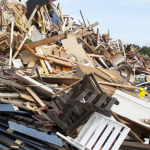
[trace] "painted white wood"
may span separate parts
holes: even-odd
[[[80,142],[84,136],[84,135],[88,129],[89,125],[91,125],[94,120],[99,116],[97,115],[93,116],[93,114],[90,119],[88,121],[84,127],[81,131],[80,134],[79,134],[77,139],[75,139],[75,140]],[[100,119],[103,120],[103,119],[104,118]]]
[[[14,26],[14,22],[12,22],[11,29],[11,35],[10,44],[10,48],[9,61],[9,68],[11,68],[12,58],[12,48],[13,38]]]
[[[28,76],[22,76],[21,74],[17,73],[16,72],[16,77],[26,83],[30,85],[40,85],[36,87],[38,88],[37,89],[41,90],[43,92],[47,91],[45,92],[49,93],[49,96],[53,95],[54,94],[55,94],[53,90],[50,88],[46,86],[42,86],[44,85],[36,81]]]
[[[75,140],[70,137],[66,137],[61,134],[57,132],[57,135],[61,137],[67,141],[67,142],[75,147],[80,150],[100,150],[98,149],[104,150],[108,150],[113,146],[113,150],[118,150],[120,146],[126,137],[130,129],[123,124],[122,124],[118,122],[113,119],[111,119],[100,114],[95,112],[88,121],[84,127],[81,131],[79,135]],[[112,145],[113,143],[115,140],[115,144],[114,145]],[[122,131],[120,130],[123,129]],[[118,137],[117,139],[115,138]],[[119,138],[118,136],[119,134]],[[106,144],[105,142],[106,140]]]
[[[109,149],[114,141],[118,135],[120,131],[122,128],[122,126],[118,124],[117,123],[117,128],[116,126],[114,130],[108,139],[108,141],[107,141],[102,149],[103,150],[109,150]],[[99,147],[98,143],[93,150],[98,150],[98,145]]]
[[[92,123],[89,127],[85,134],[84,133],[84,137],[87,137],[85,138],[84,138],[80,141],[81,145],[86,145],[87,142],[93,133],[93,132],[99,123],[99,121],[100,117],[99,117],[95,119],[93,123],[92,121]]]
[[[23,65],[21,61],[21,59],[13,59],[12,61],[15,68],[19,68],[24,66]]]
[[[110,122],[110,123],[102,135],[94,148],[95,149],[100,149],[107,138],[115,125],[115,123],[114,122]],[[94,137],[96,140],[98,137],[97,138]],[[103,129],[104,129],[104,128],[103,127]],[[97,130],[97,132],[98,132],[98,131]],[[90,142],[91,142],[91,141],[90,140]]]
[[[99,126],[95,131],[92,137],[91,137],[89,142],[87,143],[86,148],[87,148],[91,149],[93,146],[94,142],[95,144],[96,138],[97,140],[100,135],[101,132],[102,134],[102,132],[106,126],[109,122],[110,121],[103,118],[103,120],[99,125]],[[101,147],[101,146],[102,145],[98,146]],[[91,144],[92,142],[93,144]],[[102,144],[103,144],[103,143],[102,142]]]
[[[124,128],[121,134],[118,139],[115,143],[111,150],[115,150],[119,149],[119,148],[124,140],[125,135],[126,137],[126,133],[127,133],[131,130],[128,128]]]
[[[66,24],[67,18],[65,18],[64,24],[62,26],[62,32],[64,33],[65,26]]]
[[[112,97],[118,98],[116,99],[120,102],[118,107],[114,105],[112,106],[112,110],[116,113],[133,121],[146,128],[150,128],[150,125],[148,124],[142,123],[140,120],[140,119],[149,118],[150,110],[150,104],[147,102],[141,100],[133,96],[123,92],[119,90],[116,90]]]

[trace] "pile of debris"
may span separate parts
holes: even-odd
[[[56,6],[53,4],[53,0],[29,0],[25,3],[14,0],[1,0],[1,11],[0,52],[0,145],[0,149],[4,149],[53,150],[73,150],[77,149],[84,150],[94,150],[143,149],[150,149],[149,142],[150,121],[149,117],[150,111],[150,96],[149,92],[150,88],[150,58],[146,55],[141,55],[138,50],[130,45],[124,45],[121,40],[114,41],[110,38],[110,34],[100,34],[98,28],[96,33],[94,30],[98,23],[86,26],[82,13],[83,23],[78,24],[73,22],[73,18],[68,15],[63,15],[61,9],[60,5]]]

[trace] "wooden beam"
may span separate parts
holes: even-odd
[[[52,98],[58,97],[56,96],[58,95],[64,91],[75,85],[81,81],[83,79],[80,79],[80,80],[74,83],[60,91],[53,95],[52,94]]]
[[[60,40],[66,39],[67,37],[67,32],[65,32],[65,33],[50,37],[51,38],[48,38],[34,42],[27,44],[27,46],[31,48],[31,49],[39,46],[51,43],[56,42]],[[20,50],[26,50],[26,48],[24,47]]]
[[[43,59],[39,59],[45,73],[48,74],[49,74],[48,70],[45,63]],[[39,55],[40,53],[40,52],[38,48],[35,48],[36,51]],[[28,49],[27,48],[27,50],[28,50]]]
[[[80,38],[78,38],[81,42],[85,44],[85,45],[90,51],[96,55],[99,55],[99,53],[95,50],[87,43],[82,39]]]
[[[72,61],[68,59],[60,57],[55,55],[47,54],[49,56],[62,60],[72,63],[77,63],[74,61]]]
[[[97,47],[99,44],[99,28],[97,28],[97,33],[96,37],[97,41]]]
[[[37,95],[35,92],[33,92],[31,88],[27,87],[26,88],[27,90],[32,96],[40,105],[42,107],[46,106],[42,101]]]
[[[88,32],[84,32],[86,33],[76,35],[76,38],[83,37],[83,36],[90,35],[94,34],[94,31],[90,31]]]
[[[74,33],[75,32],[82,28],[83,26],[84,28],[84,24],[81,25],[74,29]]]
[[[92,28],[98,25],[98,22],[97,22],[93,24],[88,27],[84,28],[85,29],[78,31],[80,32],[75,33],[74,35],[80,34],[86,32],[86,31],[91,29]]]
[[[132,86],[128,85],[124,85],[113,83],[106,82],[100,81],[97,82],[100,84],[102,84],[112,86],[125,88],[129,90],[137,90],[135,89],[139,90],[139,88],[137,87]]]

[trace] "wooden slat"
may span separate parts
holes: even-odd
[[[46,106],[42,101],[37,95],[36,93],[31,90],[31,88],[27,87],[26,88],[27,90],[33,97],[40,105],[41,106],[43,107]]]
[[[75,33],[75,35],[83,33],[87,31],[88,30],[89,30],[94,27],[98,25],[98,22],[97,22],[93,24],[88,27],[84,28],[85,29],[78,31],[80,32]]]
[[[129,90],[129,89],[132,90],[130,89],[134,90],[138,89],[139,91],[139,88],[137,87],[125,85],[117,84],[108,82],[98,81],[99,84],[102,84],[112,86],[125,88]]]
[[[65,58],[63,59],[67,59],[65,52],[62,50],[60,52],[60,57]],[[67,71],[68,72],[72,70],[68,67],[62,66],[62,71]]]
[[[56,63],[67,66],[72,67],[73,67],[75,66],[70,63],[56,58],[50,57],[48,57],[49,60]]]
[[[54,48],[54,55],[58,57],[59,57],[58,48]],[[61,70],[61,65],[56,64],[56,70]]]
[[[39,59],[45,73],[48,74],[49,74],[48,70],[45,63],[43,59]],[[35,49],[38,54],[40,54],[40,52],[38,48],[35,48]]]
[[[108,126],[98,141],[97,144],[99,148],[103,145],[105,141],[111,132],[113,128],[115,125],[115,123],[114,122],[110,122]],[[102,134],[98,131],[101,129],[102,130],[100,125],[98,129],[97,127],[97,131],[96,129],[95,134],[90,141],[90,143],[94,142],[95,139],[98,139],[98,135]],[[104,121],[105,123],[105,120]],[[98,134],[99,133],[101,134]]]
[[[39,46],[51,43],[56,42],[60,40],[66,39],[67,38],[67,34],[65,31],[65,33],[50,37],[51,38],[48,38],[34,42],[27,44],[27,46],[31,48],[31,49],[36,47]],[[20,50],[26,50],[26,47],[25,47]]]

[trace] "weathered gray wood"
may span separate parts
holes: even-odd
[[[19,98],[20,96],[20,94],[18,93],[0,93],[0,98]]]
[[[15,88],[25,90],[26,88],[26,86],[18,83],[17,82],[13,82],[13,81],[0,78],[0,83],[8,86],[15,87]]]

